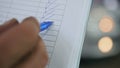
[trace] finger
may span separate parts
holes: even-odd
[[[30,50],[32,50],[35,45],[37,44],[38,38],[39,27],[37,23],[38,23],[36,19],[32,17],[28,17],[30,18],[26,18],[22,23],[23,24],[20,24],[3,33],[0,37],[0,55],[1,53],[0,60],[0,66],[1,66],[0,68],[3,68],[8,66],[9,67],[15,63],[22,57],[27,54]]]
[[[19,22],[14,18],[6,22],[2,25],[0,25],[0,34],[6,31],[15,26],[19,24]]]
[[[40,38],[37,46],[30,56],[22,63],[15,68],[45,68],[46,64],[47,66],[48,58],[48,54],[47,54],[45,46],[42,40]]]
[[[45,44],[41,41],[42,39],[40,37],[39,41],[40,39],[39,44],[39,48],[40,60],[41,67],[43,67],[43,68],[47,65],[48,61],[48,55],[45,45],[42,44]]]

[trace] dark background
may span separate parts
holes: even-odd
[[[108,34],[99,34],[102,36],[99,36],[99,38],[91,38],[90,33],[91,26],[92,27],[95,25],[91,25],[91,24],[90,20],[93,14],[89,17],[88,23],[87,28],[88,26],[85,39],[82,52],[82,57],[80,63],[80,67],[78,68],[120,68],[120,34],[117,33],[120,33],[120,0],[115,0],[118,2],[119,6],[115,11],[113,11],[105,10],[112,14],[115,18],[115,20],[118,20],[115,22],[118,26],[119,25],[117,29],[118,29],[116,36],[113,36],[112,38],[115,43],[114,45],[117,46],[116,52],[117,50],[118,52],[118,53],[112,56],[102,57],[96,58],[93,57],[97,56],[98,56],[96,52],[96,55],[94,52],[90,52],[89,54],[89,51],[91,51],[90,49],[94,49],[92,48],[88,48],[91,46],[95,47],[97,44],[98,39],[101,37],[105,35],[112,36]],[[95,9],[92,8],[96,7],[100,7],[99,6],[104,8],[105,9],[103,2],[105,0],[93,0],[92,7],[91,6],[91,11]],[[88,49],[90,50],[88,51],[89,55],[85,53],[87,52],[86,50]],[[98,22],[94,22],[97,24],[98,24]],[[90,56],[94,56],[92,57],[94,58],[89,57]],[[95,33],[97,34],[96,30]],[[108,0],[110,1],[112,0]],[[112,7],[112,4],[111,5]],[[90,13],[91,15],[91,12]]]

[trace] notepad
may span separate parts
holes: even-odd
[[[7,20],[11,19],[12,18],[17,18],[20,22],[25,18],[31,16],[32,16],[36,17],[39,22],[49,21],[53,21],[54,23],[49,29],[41,33],[40,34],[40,35],[44,41],[44,42],[46,46],[49,57],[49,62],[46,68],[78,68],[78,65],[80,61],[81,52],[85,34],[86,28],[86,22],[89,15],[89,12],[92,0],[0,0],[0,24],[2,24]]]

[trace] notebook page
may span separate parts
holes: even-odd
[[[54,21],[54,25],[49,29],[45,31],[40,34],[44,41],[46,45],[47,50],[49,55],[49,62],[46,68],[76,68],[78,60],[80,55],[79,54],[81,53],[82,43],[84,39],[85,29],[86,23],[85,23],[89,14],[90,4],[92,0],[55,0],[0,0],[0,20],[1,24],[7,20],[13,18],[13,17],[19,19],[17,20],[21,21],[25,18],[29,16],[33,16],[37,18],[40,21],[38,22],[49,21]]]
[[[25,18],[31,16],[37,17],[36,18],[40,21],[38,22],[49,21],[54,21],[54,23],[52,27],[48,30],[41,33],[40,34],[44,41],[49,55],[49,58],[50,60],[53,53],[57,37],[57,35],[58,35],[61,24],[63,17],[65,8],[66,0],[0,0],[0,24],[4,24],[2,23],[12,18],[17,18],[20,22]],[[48,62],[47,68],[49,67],[49,63]]]
[[[49,65],[50,68],[79,68],[80,59],[81,55],[82,46],[84,41],[85,34],[87,22],[87,20],[89,16],[90,9],[92,1],[93,0],[67,0],[67,2],[64,15],[63,18],[60,30],[59,31],[59,35],[58,35],[54,51],[52,56],[51,61]]]

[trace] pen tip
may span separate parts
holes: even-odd
[[[40,24],[40,30],[43,31],[49,28],[53,23],[53,21],[46,21]]]

